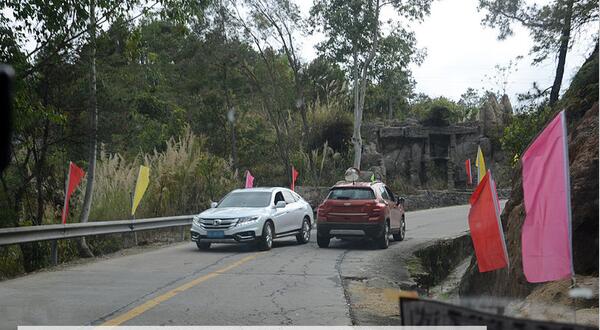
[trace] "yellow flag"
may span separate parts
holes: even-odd
[[[138,178],[136,184],[133,200],[131,215],[134,215],[137,208],[148,186],[149,182],[149,168],[142,165],[139,170]]]
[[[480,147],[478,147],[477,155],[476,160],[476,164],[475,164],[478,170],[478,184],[482,180],[486,173],[486,169],[484,157],[482,151]]]

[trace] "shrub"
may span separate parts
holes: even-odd
[[[502,144],[502,148],[506,153],[508,157],[512,160],[513,164],[518,160],[525,149],[542,129],[552,114],[551,108],[542,105],[540,108],[526,113],[521,113],[513,116],[509,125],[504,128],[504,133],[500,139],[500,143]]]
[[[315,105],[311,110],[309,120],[312,124],[309,140],[309,146],[311,150],[321,148],[325,143],[336,152],[345,152],[352,136],[353,130],[353,120],[352,115],[349,111],[345,111],[342,105],[336,101],[326,106],[320,103]]]

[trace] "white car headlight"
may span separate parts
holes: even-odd
[[[197,215],[193,217],[193,223],[199,226],[200,224],[200,220],[201,220],[199,216],[197,216]]]
[[[236,225],[244,225],[253,223],[257,222],[260,217],[258,216],[253,216],[251,217],[242,217],[238,218]]]

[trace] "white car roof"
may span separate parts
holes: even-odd
[[[258,187],[254,188],[250,188],[236,189],[231,192],[271,192],[284,189],[284,190],[288,190],[287,188],[279,187]]]

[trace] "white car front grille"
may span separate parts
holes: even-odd
[[[205,229],[219,229],[223,230],[228,229],[235,225],[237,221],[237,219],[201,219],[200,224],[201,227]]]

